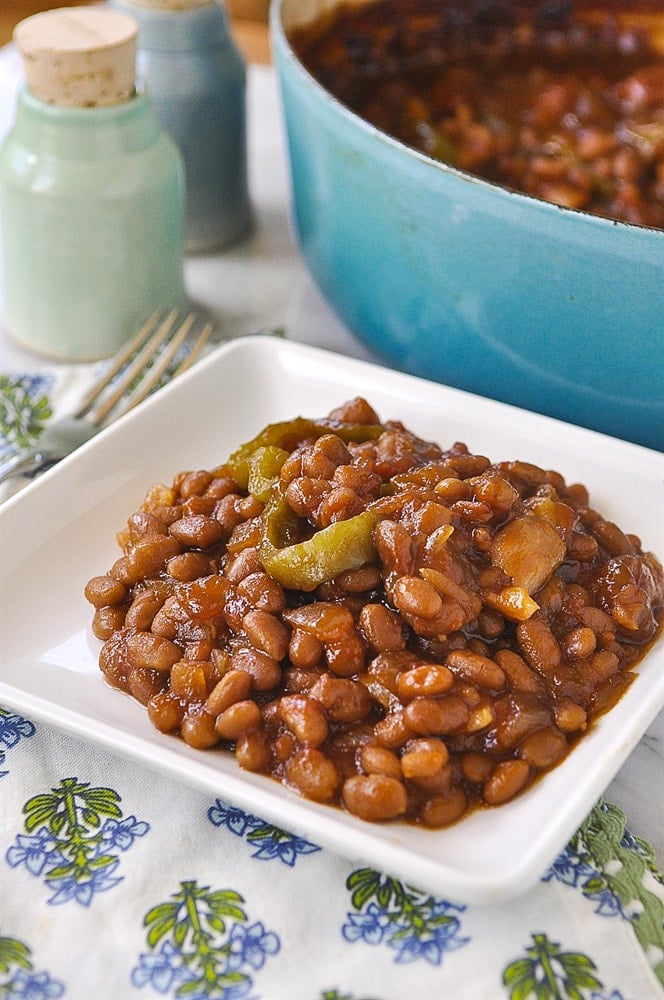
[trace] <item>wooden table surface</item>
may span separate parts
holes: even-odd
[[[227,0],[226,6],[231,18],[232,28],[235,38],[247,61],[266,63],[270,61],[270,54],[267,24],[267,12],[268,0]],[[46,0],[0,0],[0,46],[11,41],[13,30],[16,24],[24,18],[43,10],[66,6],[81,6],[94,0],[57,0],[53,2]]]

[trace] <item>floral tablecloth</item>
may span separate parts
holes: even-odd
[[[385,1000],[451,998],[455,1000],[651,1000],[664,995],[664,888],[647,845],[624,829],[625,815],[610,803],[600,802],[535,889],[511,905],[481,907],[436,897],[367,867],[357,867],[217,798],[212,798],[55,732],[4,707],[0,709],[0,788],[3,802],[0,841],[0,997],[113,1000],[134,997],[185,997],[191,1000]]]
[[[61,734],[0,705],[0,997],[27,1000],[122,1000],[134,997],[181,997],[190,1000],[400,1000],[653,1000],[664,995],[664,883],[649,845],[625,829],[625,813],[607,801],[599,803],[535,889],[515,902],[498,906],[466,905],[463,900],[441,899],[364,865],[353,864],[231,805]],[[71,404],[90,371],[65,367],[53,372],[0,375],[0,451],[20,449],[37,436],[43,424]]]

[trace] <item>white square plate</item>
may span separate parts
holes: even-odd
[[[0,702],[222,798],[351,859],[364,861],[433,893],[466,902],[495,902],[522,894],[538,880],[568,840],[664,704],[664,643],[661,638],[639,666],[638,677],[615,708],[598,722],[560,766],[507,806],[476,812],[449,829],[433,831],[402,824],[370,825],[337,809],[308,802],[267,777],[240,771],[232,754],[219,750],[199,752],[153,730],[143,706],[107,686],[96,663],[100,644],[90,634],[91,609],[82,594],[89,577],[106,571],[118,555],[114,536],[154,482],[168,482],[180,470],[213,467],[267,423],[300,415],[318,417],[354,395],[365,395],[383,419],[397,419],[422,436],[446,446],[460,440],[494,460],[521,459],[560,471],[568,482],[583,481],[590,489],[592,505],[623,528],[640,535],[645,549],[664,554],[664,526],[661,518],[664,457],[645,449],[471,395],[320,350],[269,338],[251,337],[222,346],[191,370],[10,500],[1,508],[3,621],[1,639]]]

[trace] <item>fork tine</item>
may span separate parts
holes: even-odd
[[[113,357],[111,365],[104,371],[102,376],[90,389],[85,395],[73,415],[75,419],[83,417],[95,401],[103,392],[135,352],[140,349],[152,332],[163,310],[157,309],[145,322],[130,341]]]
[[[99,425],[106,417],[144,371],[162,343],[170,333],[177,317],[177,310],[172,309],[162,321],[126,367],[114,385],[112,391],[102,400],[89,417],[94,424]]]
[[[144,400],[156,386],[196,321],[196,314],[190,314],[185,320],[166,350],[162,354],[158,362],[153,366],[135,394],[129,399],[124,407],[115,414],[115,418],[122,415]],[[187,354],[172,372],[171,379],[188,369],[198,357],[214,328],[212,322],[207,322]]]
[[[158,384],[160,379],[171,363],[190,332],[196,320],[195,314],[190,313],[185,319],[156,361],[149,369],[137,389],[120,409],[114,415],[114,419],[122,415],[144,400]]]
[[[196,321],[197,317],[193,312],[188,314],[171,337],[171,333],[178,315],[177,310],[173,310],[163,321],[142,348],[128,367],[112,392],[96,408],[91,416],[92,422],[98,425],[102,423],[143,373],[145,377],[123,406],[112,415],[114,419],[126,413],[147,397],[156,386],[184,343]],[[207,323],[188,355],[173,373],[173,377],[191,364],[200,351],[214,328],[212,323]],[[162,352],[157,353],[163,344],[167,344]],[[153,365],[148,363],[155,358]]]
[[[174,372],[174,376],[182,373],[188,369],[197,359],[201,351],[214,329],[214,324],[208,321],[204,326],[201,332],[186,357],[183,359]]]

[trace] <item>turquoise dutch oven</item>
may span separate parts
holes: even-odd
[[[273,0],[270,17],[273,52],[278,72],[288,141],[295,229],[305,261],[321,291],[345,324],[390,364],[417,375],[546,414],[654,448],[664,449],[664,231],[613,221],[553,205],[482,180],[414,151],[363,121],[322,88],[303,67],[288,41],[288,31],[333,8],[339,0]]]

